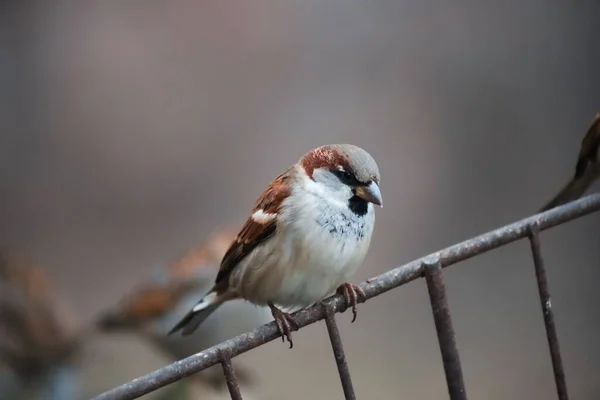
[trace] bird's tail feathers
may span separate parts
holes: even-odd
[[[181,330],[183,336],[189,335],[195,331],[200,324],[222,304],[227,299],[222,295],[218,294],[214,288],[202,298],[169,332],[168,335],[170,335],[180,330]]]
[[[571,179],[552,200],[547,203],[539,212],[543,212],[567,203],[576,200],[583,195],[593,182],[593,178],[589,176],[591,174],[587,174],[581,177]]]

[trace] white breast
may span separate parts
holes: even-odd
[[[304,308],[318,302],[332,293],[341,285],[348,281],[362,263],[368,250],[375,220],[373,205],[369,203],[368,212],[363,216],[358,216],[348,209],[347,204],[332,202],[313,193],[301,192],[292,194],[284,204],[280,213],[276,234],[262,249],[251,254],[240,266],[240,272],[235,280],[238,290],[243,297],[258,304],[265,304],[269,301],[288,309]]]

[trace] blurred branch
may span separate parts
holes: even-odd
[[[369,299],[424,276],[423,262],[432,257],[438,258],[442,267],[449,266],[510,243],[530,236],[532,230],[541,231],[600,210],[600,194],[594,194],[542,213],[537,214],[465,241],[384,273],[359,285]],[[242,334],[206,350],[171,364],[97,396],[93,400],[122,399],[134,399],[221,362],[220,353],[225,350],[232,358],[280,337],[274,321],[247,333]],[[334,312],[344,312],[347,306],[342,295],[334,295],[323,301],[323,303],[295,313],[294,317],[300,328],[312,324],[326,317],[326,308]]]

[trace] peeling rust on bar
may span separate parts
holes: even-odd
[[[219,355],[221,363],[225,377],[227,386],[232,400],[243,400],[242,397],[235,372],[231,362],[231,357],[228,350],[224,349],[219,349]]]
[[[459,356],[455,338],[455,333],[453,328],[443,280],[441,263],[439,257],[433,257],[423,260],[423,267],[431,304],[432,311],[444,368],[449,393],[451,400],[466,400],[467,398]]]
[[[322,306],[327,309],[325,311],[326,315],[325,319],[328,332],[340,378],[344,394],[346,400],[355,400],[356,398],[349,370],[344,351],[340,334],[335,319],[334,311],[326,306]]]
[[[537,282],[540,300],[550,353],[553,369],[557,392],[559,400],[568,400],[568,396],[565,375],[560,352],[560,349],[553,312],[551,305],[551,298],[545,269],[541,252],[541,247],[539,237],[539,225],[535,222],[530,225],[530,242],[534,263]]]
[[[583,198],[521,220],[457,244],[384,273],[366,283],[359,285],[369,299],[412,281],[423,275],[423,260],[429,257],[438,257],[442,267],[447,267],[510,243],[530,236],[530,225],[535,223],[540,231],[545,230],[600,210],[600,194],[592,194]],[[161,368],[96,396],[93,400],[103,400],[112,399],[125,400],[134,399],[195,373],[208,368],[220,362],[218,348],[228,349],[232,358],[280,337],[275,322],[270,322],[250,332],[244,333],[210,348]],[[317,305],[294,314],[300,328],[319,321],[325,318],[325,311],[321,306]],[[334,312],[346,311],[347,306],[342,295],[337,294],[322,302]]]

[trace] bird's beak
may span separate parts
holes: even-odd
[[[359,186],[355,188],[356,197],[357,196],[369,202],[373,203],[377,205],[382,206],[382,197],[379,186],[375,182],[371,182],[368,186]]]

